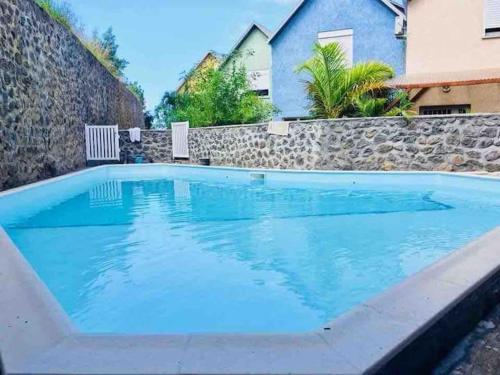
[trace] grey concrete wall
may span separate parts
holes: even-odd
[[[289,136],[268,135],[266,125],[252,125],[200,128],[190,129],[189,141],[190,157],[189,163],[197,164],[200,158],[210,158],[212,165],[225,166],[328,170],[423,170],[446,171],[500,171],[500,115],[485,115],[442,116],[436,117],[416,117],[409,121],[402,118],[378,118],[323,120],[291,123]],[[171,131],[143,131],[142,142],[131,144],[127,132],[121,132],[123,157],[143,153],[150,162],[172,162],[171,141]]]
[[[84,142],[84,123],[107,124],[119,124],[123,127],[140,126],[144,124],[141,105],[130,91],[104,68],[70,31],[53,20],[31,0],[0,0],[0,190],[75,170],[85,166]]]

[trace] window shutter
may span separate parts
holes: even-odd
[[[491,29],[500,29],[500,0],[485,0],[485,27],[486,31],[490,30],[491,31],[499,31]]]
[[[318,33],[318,42],[323,46],[334,42],[338,43],[344,52],[346,56],[347,62],[350,68],[353,64],[353,29],[344,29],[346,30],[341,30],[322,32]]]

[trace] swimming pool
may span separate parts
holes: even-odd
[[[15,191],[0,198],[0,223],[79,329],[88,333],[183,333],[216,332],[267,333],[304,332],[316,329],[490,230],[500,225],[500,182],[496,180],[427,173],[342,173],[255,171],[241,169],[159,166],[121,166],[101,168],[31,190]]]

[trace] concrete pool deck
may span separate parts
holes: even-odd
[[[0,348],[5,369],[10,374],[36,373],[41,374],[231,374],[332,374],[389,372],[416,373],[431,369],[456,342],[472,329],[485,314],[500,301],[500,227],[428,267],[314,332],[302,334],[235,334],[137,335],[93,335],[80,333],[4,231],[0,228],[0,300],[3,307],[0,311]]]

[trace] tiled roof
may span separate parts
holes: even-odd
[[[407,89],[418,88],[451,86],[461,86],[490,83],[500,83],[500,68],[491,68],[493,69],[471,70],[467,71],[451,72],[422,73],[416,74],[410,74],[397,77],[388,82],[389,86],[397,88],[403,88]]]

